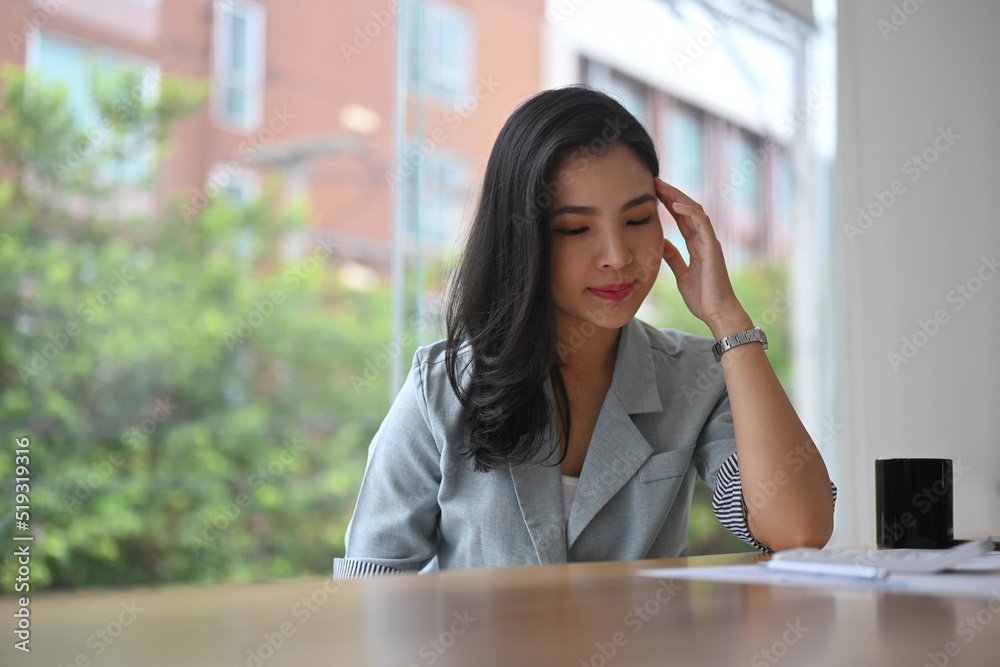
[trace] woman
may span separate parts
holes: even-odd
[[[409,376],[370,446],[366,471],[346,537],[346,559],[335,559],[335,577],[423,570],[684,556],[689,511],[696,473],[712,488],[715,513],[728,528],[751,545],[765,550],[824,545],[830,537],[835,494],[822,459],[790,404],[765,355],[766,343],[733,292],[710,220],[698,203],[657,178],[658,162],[650,135],[628,111],[609,96],[580,85],[540,92],[520,106],[505,123],[489,158],[478,208],[460,266],[451,279],[446,340],[417,349]],[[670,267],[687,307],[710,327],[714,340],[650,326],[634,317],[658,275],[661,258]],[[672,214],[688,247],[690,265],[663,234],[657,202]],[[725,337],[725,350],[717,361],[712,345]]]

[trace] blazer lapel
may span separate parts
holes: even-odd
[[[652,448],[632,421],[631,414],[660,411],[662,406],[659,396],[650,342],[641,322],[634,318],[622,328],[612,384],[603,404],[589,446],[574,499],[568,527],[567,550],[571,549],[576,540],[598,512],[635,474],[652,453]]]
[[[572,548],[575,541],[597,513],[634,475],[651,454],[653,450],[635,426],[627,412],[615,394],[609,391],[600,413],[586,457],[574,499],[568,529],[568,549]]]
[[[568,550],[601,508],[631,479],[653,451],[629,415],[662,410],[650,342],[641,322],[634,318],[622,328],[612,385],[601,408],[573,501],[568,530],[563,515],[561,468],[557,463],[559,456],[555,419],[549,420],[545,444],[533,460],[523,465],[509,466],[522,516],[541,564],[566,562]],[[550,409],[554,408],[551,383],[546,379],[545,387]]]
[[[526,464],[509,466],[522,516],[541,564],[567,562],[566,526],[563,513],[562,486],[558,447],[546,455],[556,436],[551,424],[547,431],[546,441],[536,458]]]

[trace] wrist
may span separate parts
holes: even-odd
[[[755,326],[747,313],[741,309],[740,312],[735,312],[709,322],[708,325],[715,340],[719,340],[724,337],[735,334],[742,331],[752,330]]]

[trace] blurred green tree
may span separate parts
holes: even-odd
[[[156,169],[141,175],[120,167],[141,147],[153,146],[156,165],[166,153],[169,124],[203,104],[205,85],[164,76],[155,100],[135,94],[144,85],[140,71],[94,76],[93,90],[101,118],[96,126],[81,128],[67,107],[65,93],[7,65],[0,100],[0,430],[9,448],[16,438],[31,438],[31,529],[36,538],[31,580],[35,587],[107,586],[253,579],[326,573],[339,552],[369,443],[388,406],[388,373],[383,373],[390,305],[386,288],[361,293],[341,280],[331,259],[334,247],[322,238],[294,260],[282,260],[281,243],[303,223],[294,210],[278,210],[277,184],[270,184],[261,199],[241,208],[220,195],[208,200],[177,199],[151,215],[116,215],[130,197],[150,191]],[[0,457],[1,508],[13,497],[13,456]],[[12,508],[0,511],[0,537],[16,531]],[[10,570],[2,578],[4,589],[13,588]]]

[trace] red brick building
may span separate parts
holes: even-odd
[[[173,132],[174,151],[161,168],[154,207],[180,197],[181,212],[189,218],[222,188],[237,199],[251,195],[270,171],[285,172],[288,193],[308,195],[311,229],[333,233],[342,252],[384,266],[389,259],[394,185],[412,185],[405,174],[394,174],[393,133],[395,47],[400,3],[396,0],[343,0],[285,3],[263,0],[0,0],[0,26],[4,26],[0,60],[21,63],[51,80],[65,82],[81,123],[92,122],[85,72],[86,57],[95,55],[104,69],[131,62],[146,66],[152,92],[161,73],[173,73],[211,81],[209,101],[197,114],[178,123]],[[468,208],[470,187],[484,168],[492,142],[506,117],[521,101],[540,88],[540,47],[545,0],[425,0],[425,139],[411,160],[426,160],[421,206],[427,226],[422,234],[431,249],[449,244],[454,237],[455,215]],[[413,141],[415,106],[411,101],[408,117]]]

